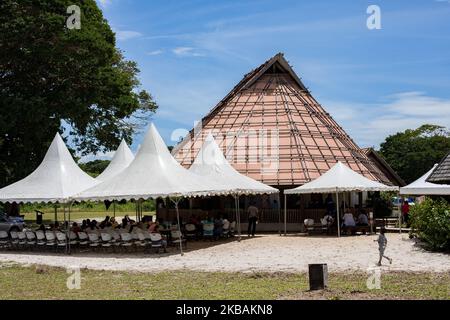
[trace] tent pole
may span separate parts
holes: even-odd
[[[72,201],[69,202],[68,213],[68,221],[69,221],[67,230],[67,234],[66,238],[68,249],[68,254],[71,254],[70,237],[70,227],[71,215],[71,211]]]
[[[278,207],[277,205],[278,215],[279,220],[278,223],[279,235],[281,236],[282,233],[281,228],[281,209],[280,204],[281,204],[280,200],[280,196],[278,192],[277,196],[278,200]]]
[[[339,203],[339,196],[337,188],[336,189],[336,199],[337,215],[337,225],[338,237],[340,237],[340,220]]]
[[[54,222],[56,225],[57,219],[57,204],[55,204],[54,207]]]
[[[179,213],[178,204],[180,200],[179,198],[175,198],[175,200],[172,200],[174,203],[176,211],[177,217],[177,221],[178,229],[180,236],[179,242],[180,244],[180,255],[182,256],[184,255],[182,247],[182,236],[181,232],[180,217]]]
[[[241,219],[240,214],[239,195],[236,195],[235,200],[236,198],[236,207],[237,213],[238,231],[238,242],[242,241],[241,240]]]
[[[66,227],[66,244],[65,253],[68,254],[68,248],[67,233],[68,227],[67,229],[66,214],[66,203],[64,203],[63,206],[64,223],[64,225],[65,229]]]
[[[284,236],[288,235],[287,234],[287,196],[285,192],[284,194]]]
[[[115,200],[113,200],[113,213],[114,219],[116,216],[116,211]]]

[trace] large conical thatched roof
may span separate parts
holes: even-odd
[[[387,184],[393,184],[386,176],[367,156],[314,98],[285,59],[283,54],[279,53],[245,76],[202,120],[202,129],[199,133],[193,129],[187,137],[174,149],[173,154],[187,168],[194,160],[208,133],[212,132],[230,163],[241,173],[267,184],[279,186],[301,185],[318,177],[327,171],[339,160],[353,170],[370,179]]]

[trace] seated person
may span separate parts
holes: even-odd
[[[157,221],[155,222],[150,222],[148,226],[148,231],[151,233],[158,233],[159,231],[159,222]]]
[[[39,228],[35,230],[38,231],[44,231],[45,233],[46,229],[46,228],[44,224],[40,224]]]
[[[110,220],[110,224],[113,229],[115,229],[119,227],[119,225],[113,216],[112,218],[111,216]]]
[[[331,226],[334,221],[334,219],[331,215],[327,213],[321,220],[322,225],[325,226]]]
[[[82,230],[78,224],[77,222],[73,222],[72,226],[70,230],[71,231],[77,234],[79,234],[77,233],[82,231]]]
[[[211,218],[207,218],[207,219],[201,221],[203,228],[203,236],[212,236],[214,235],[213,230],[214,232],[214,223]]]
[[[369,224],[367,215],[363,212],[360,212],[360,213],[357,219],[357,225],[360,226],[368,226],[368,224]]]
[[[355,227],[356,225],[353,215],[354,214],[349,213],[345,213],[343,217],[343,221],[342,225],[344,228],[349,227]]]
[[[223,221],[222,217],[215,219],[214,224],[214,236],[216,237],[220,237],[222,235],[223,231]]]

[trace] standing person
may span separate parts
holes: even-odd
[[[377,240],[373,240],[378,242],[379,250],[379,260],[377,264],[379,266],[381,266],[381,262],[383,257],[388,260],[389,260],[390,264],[392,264],[392,259],[384,255],[385,250],[387,245],[387,239],[385,235],[385,229],[383,228],[381,228],[379,236]]]
[[[409,221],[409,211],[410,209],[408,201],[405,199],[401,207],[402,217],[403,215],[403,220],[407,225],[408,227]]]
[[[258,218],[258,208],[253,204],[251,204],[248,208],[248,235],[250,238],[250,235],[255,236],[256,226],[256,225]]]

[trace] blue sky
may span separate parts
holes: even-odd
[[[389,134],[426,123],[433,123],[450,127],[450,0],[328,1],[251,0],[245,1],[194,0],[190,1],[97,0],[117,36],[117,44],[127,58],[138,62],[142,87],[153,95],[160,107],[153,120],[167,144],[175,144],[170,138],[175,129],[190,129],[195,121],[201,119],[245,74],[278,52],[284,52],[287,59],[318,101],[324,106],[360,146],[377,146]],[[369,30],[366,25],[367,7],[373,3],[381,8],[381,30]],[[136,150],[142,139],[142,133],[135,135],[132,150]]]

